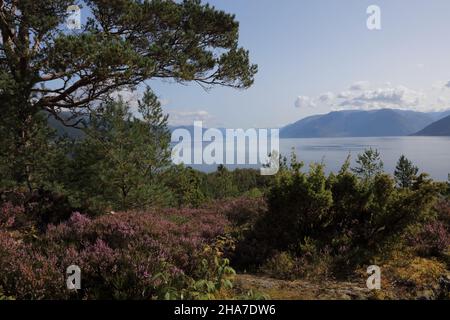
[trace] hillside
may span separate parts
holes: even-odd
[[[444,111],[440,111],[430,112],[426,113],[432,117],[434,121],[437,121],[444,118],[448,116],[450,116],[450,110],[446,110]]]
[[[60,136],[64,136],[66,135],[71,138],[78,139],[79,139],[85,136],[84,135],[83,131],[77,128],[71,127],[66,126],[54,117],[51,115],[49,115],[47,120],[50,127],[56,130],[57,135]],[[65,113],[63,112],[60,116],[64,119],[69,119],[70,115],[69,113]],[[74,123],[76,122],[72,122],[70,123]]]
[[[413,135],[420,136],[450,136],[450,116],[448,116],[435,122],[431,124],[422,130]]]
[[[422,129],[433,122],[436,115],[432,116],[431,114],[419,112],[389,109],[382,109],[371,111],[352,110],[331,112],[325,115],[317,115],[303,119],[281,129],[281,138],[301,138],[324,137],[358,137],[381,136],[403,136],[410,135]]]

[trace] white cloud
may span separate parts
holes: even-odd
[[[347,94],[344,101],[340,102],[340,106],[353,108],[366,109],[391,108],[413,108],[418,106],[425,96],[422,92],[416,91],[403,86],[399,86],[395,87],[384,87],[375,89],[365,90],[349,96]],[[345,95],[341,95],[343,98]]]
[[[113,92],[111,95],[111,98],[116,99],[122,98],[131,108],[132,111],[136,112],[138,108],[138,102],[143,96],[143,92],[140,92],[136,90],[124,89]],[[171,101],[168,99],[164,99],[158,98],[159,101],[163,107],[168,105]]]
[[[431,111],[441,111],[448,110],[450,106],[450,97],[446,96],[439,96],[434,102],[430,104]]]
[[[298,96],[295,102],[295,107],[298,108],[302,109],[305,108],[312,108],[316,106],[316,105],[313,99],[307,96]]]
[[[390,82],[379,83],[377,84],[366,81],[360,81],[354,83],[345,90],[341,92],[325,92],[315,97],[303,96],[299,96],[295,103],[297,108],[311,109],[313,107],[315,112],[326,112],[340,110],[369,110],[390,108],[393,109],[406,109],[424,112],[439,109],[450,109],[450,81],[436,81],[431,88],[417,89],[412,89],[402,85],[396,85]],[[311,110],[307,111],[311,114]]]
[[[132,110],[137,108],[138,102],[140,98],[140,94],[135,90],[126,89],[122,89],[114,92],[111,94],[111,98],[115,99],[115,100],[120,98],[130,106]]]
[[[351,97],[352,97],[353,93],[350,91],[344,91],[340,93],[337,96],[337,98],[342,99],[347,99]]]
[[[335,94],[331,92],[328,92],[321,94],[318,99],[320,102],[325,103],[329,103],[331,101],[335,99]]]
[[[359,81],[352,84],[349,89],[351,91],[360,91],[368,88],[370,84],[368,81]]]
[[[446,81],[435,81],[432,85],[431,90],[438,90],[443,91],[441,90],[446,90],[447,88],[446,86],[448,82]]]
[[[162,107],[167,106],[169,105],[171,101],[168,99],[166,99],[160,98],[159,101],[161,104]]]

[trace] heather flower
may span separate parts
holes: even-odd
[[[204,247],[215,242],[218,236],[222,235],[228,224],[224,215],[209,209],[185,209],[179,210],[170,209],[148,212],[129,212],[90,218],[75,211],[66,222],[48,226],[40,236],[32,241],[14,238],[0,229],[0,268],[3,272],[0,276],[0,284],[5,294],[12,295],[19,299],[65,299],[72,298],[95,299],[141,299],[164,298],[167,292],[181,292],[188,289],[190,284],[205,277],[202,260],[210,260],[209,265],[213,265],[213,256],[204,252]],[[69,292],[65,286],[65,269],[72,264],[78,265],[82,272],[82,288],[78,293]],[[14,211],[9,206],[7,212]]]
[[[423,226],[419,233],[414,236],[411,240],[412,244],[421,254],[426,255],[433,255],[438,256],[444,253],[450,246],[450,233],[447,229],[443,222],[439,221],[434,221]]]

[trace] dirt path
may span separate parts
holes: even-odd
[[[340,282],[331,281],[313,282],[302,280],[289,281],[274,279],[262,276],[243,274],[238,274],[235,280],[236,289],[242,292],[246,292],[250,290],[256,291],[269,296],[271,299],[300,300],[354,300],[367,299],[370,295],[370,291],[366,288],[364,283]]]

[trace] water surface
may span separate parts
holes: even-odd
[[[402,154],[412,161],[418,166],[421,172],[426,172],[431,175],[434,179],[441,180],[446,180],[450,171],[450,137],[373,137],[369,138],[322,138],[300,139],[282,139],[280,142],[280,149],[283,154],[288,154],[293,147],[298,158],[308,164],[312,162],[319,162],[323,160],[328,171],[338,172],[349,153],[351,155],[353,166],[356,156],[360,153],[369,148],[373,148],[378,150],[384,163],[385,172],[393,173],[397,162]]]
[[[393,173],[399,157],[403,154],[417,166],[418,166],[421,172],[427,172],[433,178],[437,180],[446,180],[450,171],[450,137],[351,137],[347,138],[316,138],[280,139],[280,152],[284,155],[289,155],[294,150],[299,160],[303,161],[307,165],[314,162],[323,162],[326,166],[326,171],[338,172],[348,155],[350,154],[352,159],[352,165],[354,165],[356,156],[360,153],[369,148],[377,149],[381,154],[382,159],[384,163],[384,168],[386,172]],[[214,171],[217,166],[210,166],[202,165],[200,166],[192,166],[198,169],[209,172]],[[238,167],[245,168],[259,168],[259,166],[239,165],[227,165],[228,168],[233,169]]]

